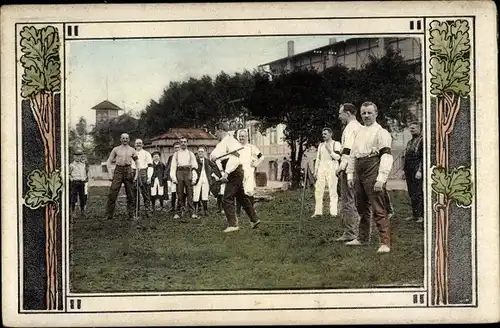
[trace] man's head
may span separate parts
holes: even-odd
[[[153,161],[158,162],[160,161],[160,153],[158,151],[154,151],[156,152],[153,152],[152,157]]]
[[[136,139],[135,142],[135,149],[139,151],[140,150],[142,150],[143,146],[143,141],[140,139]]]
[[[197,154],[200,159],[205,157],[206,152],[206,148],[204,146],[200,146],[199,148],[198,146]]]
[[[244,145],[248,143],[248,134],[246,129],[241,129],[239,132],[238,139],[240,143]]]
[[[80,150],[78,149],[74,151],[74,160],[77,162],[83,162],[83,152]]]
[[[416,121],[409,123],[409,130],[412,135],[413,136],[417,136],[421,135],[422,129],[422,123],[417,121]]]
[[[361,107],[361,116],[365,126],[369,126],[376,122],[377,114],[378,116],[378,111],[377,107],[374,103],[370,102],[364,102]]]
[[[332,139],[332,135],[333,133],[331,129],[326,127],[324,128],[323,128],[322,132],[322,136],[324,141],[328,141]]]
[[[217,138],[220,140],[222,140],[228,134],[229,130],[229,124],[225,123],[226,122],[222,122],[218,124],[217,124],[215,133]]]
[[[174,152],[180,151],[179,150],[181,149],[181,145],[180,142],[176,142],[173,144]]]
[[[353,104],[349,103],[344,103],[346,104],[341,105],[339,109],[339,118],[344,124],[349,122],[351,120],[356,118],[356,114],[357,110],[356,108]]]
[[[188,143],[187,138],[183,137],[181,139],[180,137],[180,141],[179,139],[181,149],[183,150],[187,149],[187,147]]]
[[[129,135],[126,133],[122,133],[120,137],[120,141],[122,145],[128,145],[130,138],[129,140]]]

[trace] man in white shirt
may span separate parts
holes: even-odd
[[[150,198],[150,190],[151,180],[153,173],[153,162],[152,157],[150,153],[143,149],[143,141],[140,139],[136,139],[135,144],[136,153],[138,158],[137,162],[138,168],[134,161],[132,164],[132,168],[135,172],[137,169],[138,174],[134,175],[138,178],[134,182],[135,187],[139,189],[139,193],[135,190],[135,192],[138,197],[136,200],[137,204],[140,208],[140,199],[139,194],[141,194],[145,210],[145,214],[148,218],[151,215],[150,210],[151,201]]]
[[[244,173],[244,178],[243,183],[245,194],[249,197],[251,202],[254,203],[254,197],[256,184],[255,177],[255,171],[257,167],[261,164],[264,159],[264,157],[260,151],[256,146],[249,143],[248,137],[248,133],[246,129],[241,129],[238,133],[238,141],[242,144],[243,148],[240,152],[240,161],[243,167]],[[240,216],[242,204],[236,201],[236,211],[238,216]]]
[[[83,218],[85,216],[86,196],[85,189],[85,185],[88,181],[88,166],[83,161],[83,152],[78,149],[74,151],[74,160],[69,166],[70,193],[70,203],[71,213],[72,217],[75,213],[75,209],[77,200],[78,197],[80,208],[80,214]]]
[[[244,174],[242,163],[240,161],[240,152],[244,147],[232,136],[228,132],[230,127],[225,123],[221,123],[217,125],[216,135],[220,141],[210,155],[210,159],[220,163],[222,178],[226,183],[223,199],[223,207],[228,223],[228,227],[223,231],[227,233],[239,230],[238,223],[235,211],[235,199],[242,204],[243,208],[249,217],[251,222],[251,227],[255,228],[261,223],[257,217],[252,203],[248,197],[246,197],[243,184]]]
[[[208,158],[206,158],[206,147],[202,146],[198,147],[197,155],[198,169],[196,170],[197,174],[197,179],[194,188],[193,192],[194,196],[193,196],[195,207],[196,212],[199,212],[200,206],[202,204],[202,215],[205,216],[208,214],[208,199],[210,188],[210,179],[217,177],[212,171],[213,166],[214,166]]]
[[[340,181],[341,206],[340,213],[344,227],[343,235],[336,240],[347,242],[356,239],[358,236],[360,218],[356,208],[355,196],[355,192],[354,188],[350,188],[347,183],[347,175],[345,171],[348,164],[355,138],[362,125],[356,119],[357,108],[351,103],[342,104],[339,110],[339,119],[346,125],[343,131],[341,140],[342,152],[341,162],[337,171]]]
[[[323,142],[319,144],[317,152],[314,171],[314,175],[316,180],[315,189],[315,210],[312,218],[322,216],[323,210],[323,201],[325,186],[328,186],[330,201],[330,216],[336,216],[338,212],[337,206],[338,206],[337,184],[338,180],[335,173],[339,164],[338,161],[341,157],[341,144],[331,138],[333,134],[331,128],[324,128],[322,131]]]
[[[390,223],[388,217],[388,207],[386,193],[386,184],[393,162],[391,151],[392,138],[389,132],[381,127],[376,121],[378,110],[376,105],[371,102],[364,102],[361,107],[361,114],[364,124],[358,131],[353,146],[346,171],[349,187],[356,187],[356,200],[358,212],[361,216],[360,221],[358,238],[346,243],[346,245],[361,245],[369,242],[370,237],[371,219],[372,213],[380,236],[380,246],[377,252],[382,253],[390,252],[391,240]]]
[[[174,185],[176,185],[176,190],[181,216],[185,211],[184,204],[187,205],[188,216],[194,219],[198,218],[194,211],[193,196],[193,187],[196,181],[196,169],[199,167],[194,153],[187,149],[188,142],[186,138],[181,138],[180,143],[181,147],[173,156],[170,169],[170,176]],[[181,217],[177,210],[174,219],[178,219]],[[186,204],[184,198],[184,197],[188,198]]]

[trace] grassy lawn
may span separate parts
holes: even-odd
[[[89,210],[85,219],[75,218],[70,227],[70,276],[71,292],[130,292],[196,290],[288,289],[305,288],[359,288],[389,286],[423,286],[424,260],[423,225],[402,220],[410,214],[409,200],[405,191],[391,192],[396,214],[392,221],[393,248],[390,254],[377,255],[378,237],[374,232],[371,245],[351,248],[335,241],[341,234],[341,223],[339,218],[324,217],[320,219],[311,219],[314,203],[311,189],[306,195],[302,228],[299,234],[299,223],[277,224],[278,221],[300,221],[300,193],[296,191],[278,192],[272,201],[259,203],[256,207],[262,222],[258,229],[251,230],[245,213],[240,221],[240,231],[229,234],[222,233],[226,223],[223,215],[214,214],[198,223],[175,223],[171,215],[160,213],[149,219],[143,219],[139,226],[133,227],[127,218],[124,199],[119,199],[114,219],[109,221],[104,219],[104,212],[108,187],[94,187],[89,190]],[[210,209],[214,210],[215,202],[210,202]]]

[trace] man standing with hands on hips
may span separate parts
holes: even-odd
[[[232,136],[229,133],[229,127],[227,123],[219,123],[216,131],[216,135],[220,141],[210,155],[211,161],[219,161],[222,168],[222,180],[227,182],[226,183],[223,199],[223,208],[227,219],[228,227],[223,232],[227,233],[239,230],[236,214],[235,199],[240,203],[250,219],[252,228],[256,228],[260,224],[251,201],[245,194],[243,183],[244,175],[243,167],[239,158],[239,153],[243,148],[241,144]]]
[[[316,157],[314,175],[316,180],[315,189],[315,210],[312,218],[322,216],[323,208],[323,199],[325,186],[328,186],[330,201],[330,215],[335,217],[338,213],[338,205],[337,184],[338,180],[336,174],[336,170],[338,166],[338,161],[341,157],[341,147],[340,143],[332,139],[332,130],[329,128],[324,128],[322,131],[323,142],[319,144]]]
[[[386,189],[386,182],[393,163],[393,157],[391,153],[392,138],[389,132],[380,126],[376,121],[378,110],[376,105],[371,102],[364,102],[361,107],[361,114],[364,124],[359,130],[355,138],[347,170],[348,185],[356,188],[356,200],[358,212],[360,216],[359,233],[358,238],[346,243],[346,245],[361,245],[369,242],[371,224],[370,220],[373,215],[380,237],[380,246],[377,253],[389,253],[391,246],[391,238],[390,223],[388,217],[389,204],[385,195]]]
[[[336,172],[340,182],[341,207],[340,212],[344,226],[344,230],[343,234],[337,241],[347,242],[356,239],[358,235],[359,220],[360,220],[356,207],[355,198],[355,189],[348,186],[346,168],[348,164],[355,138],[362,125],[356,119],[357,108],[351,103],[342,104],[339,110],[339,119],[346,125],[341,137],[342,153],[341,162]]]

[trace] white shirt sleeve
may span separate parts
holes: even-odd
[[[177,179],[176,175],[177,167],[177,157],[175,152],[172,157],[172,159],[170,169],[170,176],[172,181],[176,180]]]
[[[314,166],[314,174],[317,174],[319,166],[320,156],[320,154],[322,143],[320,143],[317,149],[316,160]]]
[[[252,166],[255,168],[256,168],[261,164],[264,159],[264,157],[260,150],[255,146],[254,145],[250,145],[252,146],[252,157],[254,158],[252,162]]]
[[[347,167],[349,160],[350,154],[352,151],[352,149],[354,145],[354,140],[356,135],[357,129],[353,129],[353,124],[349,124],[345,129],[345,139],[342,152],[343,152],[340,167],[341,170],[345,170]],[[346,150],[349,154],[345,154]]]
[[[190,161],[190,162],[192,169],[198,169],[198,160],[197,162],[196,157],[193,152],[189,151]]]
[[[381,156],[379,167],[378,175],[376,181],[385,183],[386,182],[391,169],[393,164],[393,158],[392,154],[388,153],[383,153]],[[379,151],[385,148],[390,150],[392,142],[392,138],[389,132],[384,129],[380,129],[377,135],[377,142]]]
[[[151,154],[147,151],[143,151],[145,152],[145,156],[147,167],[147,177],[149,181],[152,177],[153,173],[153,163]]]

